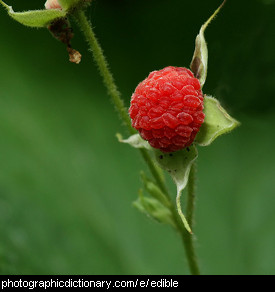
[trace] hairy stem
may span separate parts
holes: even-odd
[[[130,119],[127,110],[124,105],[124,103],[120,96],[120,92],[118,90],[113,77],[109,69],[108,64],[104,55],[101,47],[97,40],[95,35],[89,22],[86,17],[84,11],[80,9],[76,10],[74,15],[80,28],[82,31],[89,45],[93,55],[94,60],[98,67],[100,73],[103,79],[104,84],[108,92],[111,97],[111,99],[114,104],[115,108],[118,112],[119,116],[131,134],[135,134],[135,130],[132,128]]]
[[[186,229],[182,229],[181,234],[184,246],[185,246],[186,254],[188,261],[189,268],[192,275],[200,275],[200,270],[199,268],[197,256],[195,250],[194,239],[194,235],[190,234]]]
[[[188,183],[187,188],[187,199],[186,214],[187,220],[191,229],[193,230],[194,220],[195,198],[196,175],[196,161],[195,161],[192,166],[190,171]],[[197,257],[195,252],[195,248],[194,237],[193,235],[187,232],[185,232],[184,239],[184,243],[187,253],[190,270],[192,271],[192,274],[199,275],[200,273]]]
[[[194,161],[190,171],[188,183],[187,188],[187,200],[186,213],[186,217],[191,229],[193,228],[194,222],[194,217],[195,201],[196,183],[196,179],[197,165],[196,161]]]
[[[130,134],[135,134],[136,132],[132,126],[128,113],[127,109],[125,108],[124,103],[118,90],[113,77],[109,69],[106,59],[93,31],[92,27],[85,14],[83,10],[76,10],[74,15],[80,28],[82,31],[88,43],[93,54],[94,61],[96,62],[104,83],[118,113],[120,118],[126,126]],[[168,196],[168,192],[164,183],[163,182],[158,170],[147,150],[141,148],[140,151],[143,158],[147,164],[151,172],[157,183],[164,193]]]
[[[75,11],[74,16],[88,43],[93,55],[94,61],[96,62],[104,83],[117,111],[120,118],[126,126],[130,134],[135,134],[136,132],[132,127],[128,112],[121,97],[108,66],[108,64],[101,48],[96,38],[91,25],[83,11],[79,9]],[[181,220],[177,212],[175,207],[171,203],[171,209],[177,228],[181,235],[185,248],[190,269],[192,274],[199,274],[199,270],[197,265],[192,236],[188,233],[183,225]],[[147,164],[157,184],[163,192],[169,201],[171,202],[171,198],[159,170],[156,166],[152,159],[147,150],[140,148],[140,152],[144,160]],[[190,181],[189,183],[194,183]]]

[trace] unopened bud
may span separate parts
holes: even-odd
[[[47,0],[45,4],[45,8],[48,9],[62,9],[61,5],[59,4],[58,0]]]

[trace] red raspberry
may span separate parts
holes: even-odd
[[[142,138],[148,141],[151,146],[165,152],[173,152],[184,148],[191,145],[204,120],[203,105],[203,96],[199,80],[195,78],[192,72],[186,68],[169,66],[161,70],[151,72],[147,78],[138,85],[131,99],[131,105],[129,111],[130,116],[132,120],[132,126],[139,131]]]

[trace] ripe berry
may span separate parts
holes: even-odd
[[[203,95],[201,90],[201,86],[198,79],[194,77],[193,73],[186,68],[169,66],[161,70],[151,72],[147,78],[138,85],[131,99],[131,105],[129,111],[130,116],[132,120],[132,126],[139,131],[142,138],[148,141],[151,146],[165,152],[173,152],[184,148],[191,145],[204,120],[203,105]]]

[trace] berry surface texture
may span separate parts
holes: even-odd
[[[174,152],[184,148],[190,146],[204,121],[203,104],[203,95],[199,81],[189,69],[169,66],[161,70],[151,72],[147,78],[138,85],[132,96],[129,112],[132,122],[132,126],[138,131],[143,139],[148,141],[153,148],[159,149],[163,152]]]

